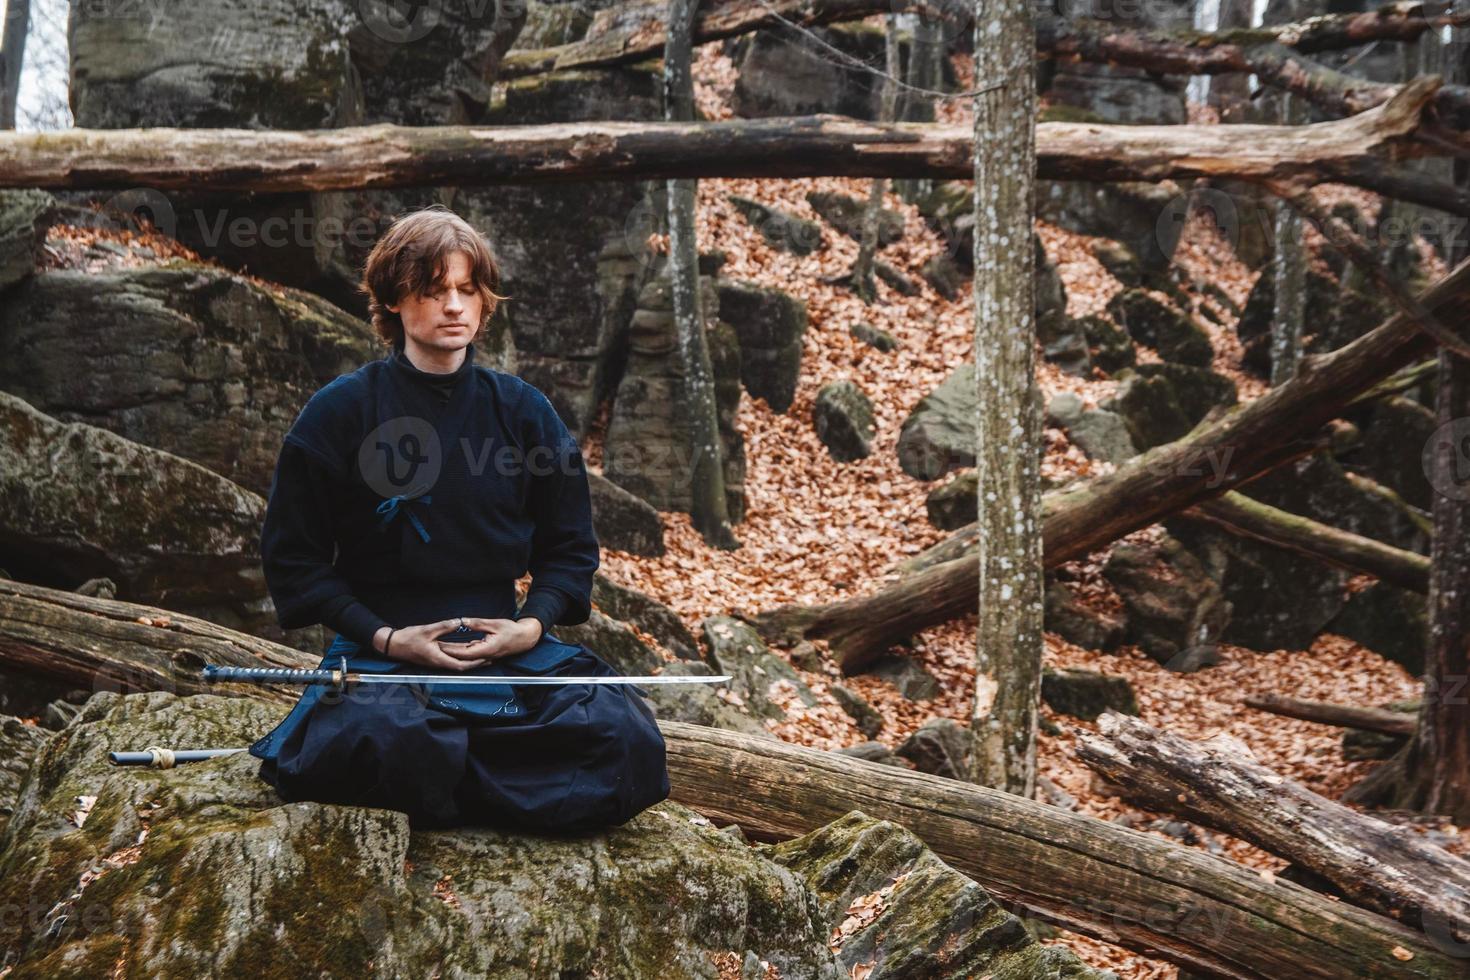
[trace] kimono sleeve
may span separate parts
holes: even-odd
[[[369,645],[373,634],[385,623],[353,597],[351,587],[334,566],[336,546],[331,522],[333,483],[326,465],[307,449],[288,439],[283,445],[272,482],[261,533],[260,550],[265,579],[282,628],[298,628],[322,622],[361,644]]]
[[[589,482],[580,447],[544,394],[529,385],[524,395],[526,461],[530,484],[527,500],[528,517],[535,523],[528,566],[533,579],[521,615],[536,615],[544,625],[585,623],[590,617],[593,577],[600,564],[599,547],[592,524]]]

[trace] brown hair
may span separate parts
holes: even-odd
[[[400,315],[387,308],[407,295],[426,295],[447,271],[450,253],[461,250],[470,258],[472,282],[482,298],[482,317],[471,340],[477,342],[500,301],[509,297],[498,294],[502,279],[499,265],[482,236],[462,218],[440,203],[397,217],[368,254],[359,291],[367,296],[372,325],[385,346],[398,346],[403,342],[404,330]]]

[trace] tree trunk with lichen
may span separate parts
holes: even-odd
[[[726,500],[713,371],[704,329],[705,318],[701,309],[695,215],[697,180],[675,179],[667,182],[669,249],[667,269],[670,280],[676,330],[684,378],[684,403],[689,415],[689,428],[692,442],[690,499],[691,519],[707,544],[726,549],[739,547],[730,526]],[[691,26],[696,0],[670,0],[663,78],[666,120],[689,122],[693,117]]]
[[[1043,588],[1040,473],[1042,426],[1035,366],[1034,281],[1032,235],[1035,158],[1035,112],[1034,39],[1029,6],[1020,0],[976,0],[975,73],[978,88],[995,79],[1005,84],[976,94],[974,104],[974,277],[978,518],[978,610],[976,684],[971,716],[971,780],[1029,798],[1035,788],[1035,745],[1041,672]]]

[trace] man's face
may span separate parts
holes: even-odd
[[[449,254],[445,274],[427,295],[412,295],[387,308],[400,315],[405,333],[405,343],[447,351],[462,349],[471,341],[481,320],[483,303],[480,295],[473,287],[471,260],[466,253],[457,251]]]

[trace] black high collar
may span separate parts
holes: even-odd
[[[400,376],[420,384],[442,389],[455,387],[472,372],[475,351],[472,343],[466,346],[463,361],[459,368],[452,372],[447,373],[425,372],[415,366],[406,355],[405,346],[401,342],[395,345],[388,359],[393,370]]]

